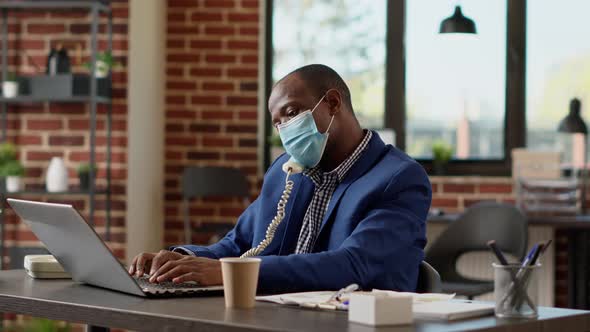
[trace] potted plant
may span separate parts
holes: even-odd
[[[92,166],[88,163],[82,163],[84,164],[80,164],[77,170],[78,175],[79,179],[80,189],[83,190],[88,190],[90,187],[90,171],[92,168],[94,176],[96,176],[96,166]]]
[[[15,145],[11,143],[7,142],[0,144],[0,166],[1,166],[10,161],[15,160],[16,160],[17,150]]]
[[[276,133],[272,133],[274,134],[270,136],[268,140],[270,148],[270,153],[271,161],[273,161],[279,157],[279,156],[285,152],[282,143],[280,136]]]
[[[437,141],[433,143],[432,147],[434,174],[439,175],[444,175],[446,171],[446,166],[452,157],[453,153],[453,149],[450,145],[443,141]]]
[[[96,54],[95,73],[95,78],[104,78],[108,76],[111,69],[119,64],[114,61],[113,55],[109,52],[101,52]],[[91,63],[85,63],[84,66],[89,70],[91,70]]]
[[[6,141],[5,143],[0,144],[0,178],[2,182],[0,185],[10,192],[18,191],[22,189],[22,182],[21,178],[24,173],[24,169],[21,163],[16,159],[17,155],[17,150],[15,145]]]
[[[5,98],[13,98],[17,96],[18,94],[18,89],[19,85],[18,83],[17,76],[13,73],[8,73],[5,81],[2,82],[2,93]]]
[[[23,165],[17,160],[11,160],[6,163],[0,167],[0,176],[5,177],[6,185],[6,191],[11,193],[21,191],[23,188],[22,176],[26,173]]]
[[[24,323],[21,329],[15,329],[14,331],[25,332],[67,332],[71,331],[71,325],[66,322],[53,321],[48,319],[42,318],[34,318]],[[12,331],[12,329],[8,331]]]

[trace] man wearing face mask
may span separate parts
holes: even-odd
[[[385,145],[376,132],[361,128],[354,114],[349,90],[342,78],[332,69],[323,65],[308,65],[292,72],[275,84],[269,99],[269,110],[287,153],[276,159],[266,173],[260,195],[242,214],[233,230],[217,243],[210,246],[183,245],[156,253],[143,253],[134,258],[129,272],[138,274],[149,273],[153,282],[172,281],[176,282],[195,281],[205,285],[221,284],[221,272],[219,258],[241,256],[264,240],[267,228],[275,216],[285,185],[286,170],[291,167],[304,169],[302,173],[294,174],[288,178],[293,181],[292,193],[285,207],[284,218],[276,230],[274,238],[262,251],[254,253],[262,259],[259,277],[259,291],[267,293],[338,289],[355,282],[364,289],[372,288],[415,291],[419,265],[424,257],[423,249],[426,243],[425,222],[431,201],[431,189],[428,177],[421,166],[405,154],[390,145]]]

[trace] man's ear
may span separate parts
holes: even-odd
[[[341,111],[342,105],[342,97],[339,91],[335,89],[331,89],[326,92],[325,99],[327,102],[329,106],[330,112],[330,116],[332,116]]]

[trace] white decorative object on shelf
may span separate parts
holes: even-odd
[[[96,78],[105,78],[109,75],[110,68],[109,64],[104,61],[98,59],[95,63],[95,74]]]
[[[46,176],[46,188],[48,192],[62,192],[68,190],[68,174],[67,169],[62,159],[58,157],[53,157],[48,168]]]
[[[10,193],[21,191],[23,187],[22,177],[18,176],[7,176],[6,179],[6,191]]]
[[[4,81],[6,82],[2,82],[2,93],[5,98],[13,98],[17,97],[18,93],[18,89],[19,85],[18,82],[14,81]]]

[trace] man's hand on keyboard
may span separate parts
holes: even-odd
[[[162,250],[157,253],[142,253],[136,256],[132,261],[129,268],[129,274],[131,275],[135,274],[138,278],[144,275],[144,273],[149,273],[151,276],[156,270],[167,262],[182,259],[180,258],[186,257],[179,253],[166,250]]]
[[[218,260],[200,257],[186,256],[182,256],[182,259],[170,260],[163,264],[154,272],[150,274],[150,282],[161,282],[170,281],[178,283],[193,281],[203,286],[222,285],[221,263]],[[155,266],[153,262],[152,271]]]

